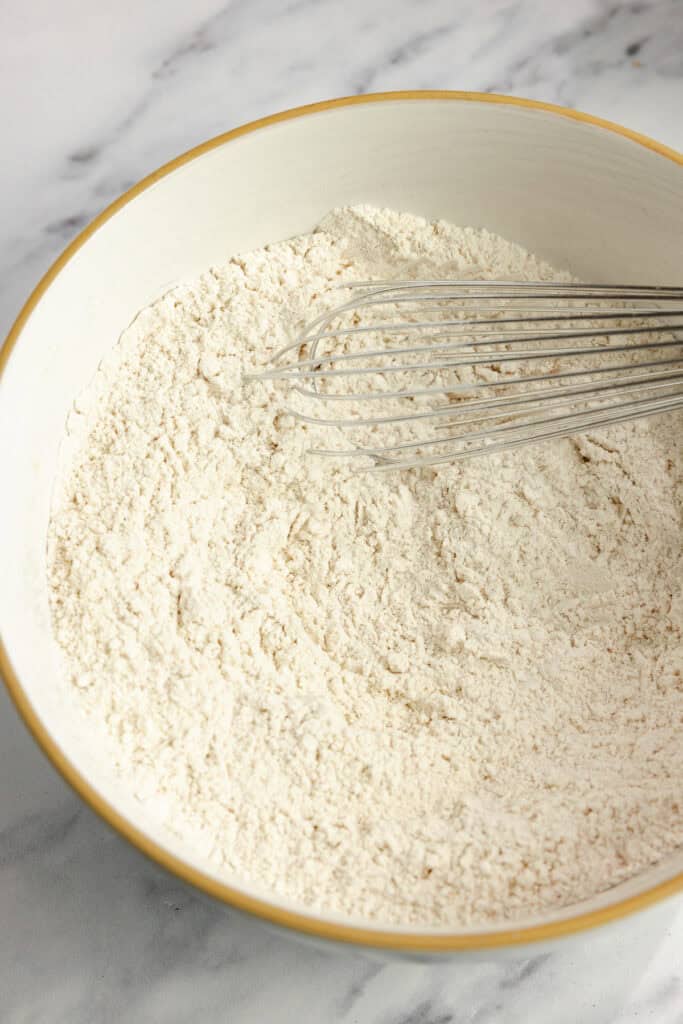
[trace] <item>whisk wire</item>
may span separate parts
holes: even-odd
[[[375,469],[422,467],[501,451],[683,408],[683,287],[633,286],[547,282],[413,280],[409,281],[345,283],[352,297],[317,316],[270,359],[270,366],[247,379],[288,383],[300,400],[318,404],[345,402],[352,413],[344,418],[296,408],[287,409],[303,426],[365,433],[349,447],[311,449],[318,455],[362,458]],[[380,415],[364,413],[365,402],[387,402]],[[399,432],[377,444],[376,433],[386,429]],[[387,305],[401,314],[393,319],[380,313]],[[371,387],[364,390],[355,385],[364,379]],[[387,385],[393,377],[399,387]]]

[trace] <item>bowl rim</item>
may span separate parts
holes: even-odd
[[[105,800],[64,754],[38,716],[11,663],[7,649],[0,634],[0,670],[11,699],[29,732],[59,773],[98,816],[154,863],[219,901],[274,925],[324,940],[407,953],[431,953],[472,952],[548,941],[596,927],[626,916],[683,890],[683,873],[601,909],[577,913],[548,923],[469,933],[425,932],[403,928],[391,932],[378,927],[341,923],[286,908],[252,896],[191,866],[139,830]],[[212,138],[179,155],[139,181],[97,215],[62,252],[39,281],[21,309],[0,351],[0,377],[29,317],[56,277],[84,244],[104,224],[133,199],[174,170],[208,152],[242,136],[274,124],[333,109],[380,102],[439,100],[495,104],[537,110],[586,124],[623,136],[683,167],[683,154],[650,138],[608,120],[554,104],[506,95],[453,90],[409,90],[347,96],[295,107],[247,123]]]

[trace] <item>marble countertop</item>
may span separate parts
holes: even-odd
[[[535,0],[483,0],[478,4],[446,0],[299,0],[283,4],[270,0],[130,0],[91,5],[84,0],[5,0],[0,7],[0,91],[5,98],[0,176],[3,232],[0,244],[0,335],[4,335],[31,287],[63,247],[96,212],[151,169],[203,139],[268,112],[336,95],[404,88],[459,88],[517,94],[572,106],[607,117],[683,150],[683,1],[574,0],[564,4]],[[4,691],[0,689],[0,1017],[3,1024],[193,1021],[274,1024],[536,1024],[683,1023],[683,899],[522,963],[382,964],[357,955],[315,951],[203,900],[143,859],[85,808],[53,771],[22,727]]]

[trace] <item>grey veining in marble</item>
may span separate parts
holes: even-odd
[[[85,223],[123,190],[167,159],[212,135],[271,111],[335,95],[403,88],[456,88],[514,93],[589,110],[683,149],[683,1],[619,2],[612,0],[490,0],[467,4],[453,0],[192,0],[136,0],[91,4],[81,0],[4,0],[0,7],[0,83],[2,119],[0,281],[0,332],[4,333],[36,279]],[[82,806],[27,737],[5,693],[0,690],[0,1021],[4,1024],[225,1021],[241,1024],[508,1024],[683,1024],[683,902],[677,901],[526,962],[428,965],[380,963],[357,954],[314,950],[200,898],[143,859]]]

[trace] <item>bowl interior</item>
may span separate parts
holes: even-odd
[[[9,661],[28,702],[55,744],[109,805],[154,842],[210,878],[216,873],[152,821],[112,778],[100,745],[92,742],[61,678],[50,630],[45,577],[45,537],[59,444],[68,410],[105,354],[137,311],[175,283],[237,253],[311,229],[323,214],[335,206],[365,202],[492,230],[589,281],[681,284],[681,239],[683,235],[683,172],[679,163],[613,131],[541,109],[473,100],[399,98],[330,108],[271,123],[214,145],[154,180],[97,227],[58,270],[33,307],[9,355],[0,384],[0,478],[3,482],[0,516],[4,569],[0,581],[0,628]],[[530,919],[527,924],[564,919],[582,910],[602,908],[643,891],[683,870],[683,852],[637,877],[577,906]],[[226,881],[243,891],[269,899],[232,879]]]

